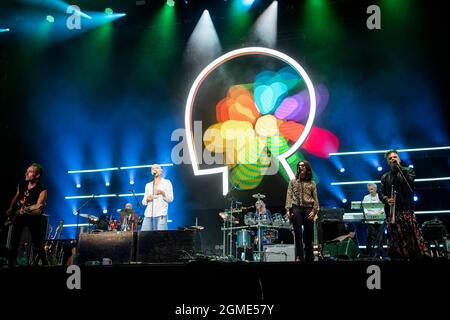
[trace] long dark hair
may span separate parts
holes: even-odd
[[[296,179],[303,181],[311,181],[312,179],[312,169],[310,163],[306,160],[302,160],[298,162],[297,167]],[[300,169],[299,165],[303,162],[305,165],[305,169],[306,169],[304,178],[303,179],[300,175]]]

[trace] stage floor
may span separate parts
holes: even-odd
[[[188,309],[198,306],[208,306],[217,313],[224,306],[230,306],[228,311],[249,312],[239,305],[273,305],[270,318],[277,318],[289,314],[306,306],[311,307],[326,308],[320,312],[329,312],[333,307],[343,313],[355,309],[354,304],[361,303],[383,306],[389,296],[415,301],[435,303],[446,298],[445,292],[450,288],[450,259],[425,259],[407,262],[379,261],[351,261],[300,263],[285,263],[281,262],[261,263],[202,261],[195,261],[184,263],[156,264],[138,264],[103,266],[80,266],[78,271],[68,271],[66,267],[28,267],[4,268],[0,270],[1,289],[4,296],[11,297],[13,302],[19,296],[33,296],[33,302],[61,299],[77,304],[89,303],[84,306],[96,314],[100,310],[92,307],[100,305],[104,308],[118,308],[128,300],[139,308],[149,308],[153,314],[161,314],[162,318],[183,319],[175,312],[191,312],[198,309]],[[78,282],[80,289],[68,289],[68,281],[74,287],[76,283],[75,274],[79,275]],[[205,318],[213,317],[211,313]],[[269,309],[265,309],[266,316]]]

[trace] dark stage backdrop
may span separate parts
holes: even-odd
[[[1,178],[1,210],[5,211],[29,163],[38,162],[45,166],[44,182],[49,188],[47,210],[52,225],[62,219],[67,223],[76,223],[74,212],[87,199],[64,199],[68,196],[96,194],[129,194],[131,189],[140,194],[151,177],[148,168],[89,173],[69,174],[69,170],[104,168],[173,162],[172,151],[185,140],[178,135],[184,127],[185,105],[190,86],[201,69],[218,56],[233,49],[264,44],[254,36],[254,22],[271,5],[269,1],[257,1],[243,14],[232,11],[236,1],[214,1],[177,2],[172,15],[164,14],[165,1],[149,1],[140,7],[133,1],[105,1],[71,1],[87,12],[103,12],[105,7],[112,7],[115,13],[126,12],[128,16],[85,30],[68,31],[65,27],[66,14],[53,7],[37,6],[25,1],[2,2],[0,12],[0,29],[10,27],[10,32],[0,32]],[[324,88],[327,101],[313,123],[337,139],[336,151],[354,151],[449,146],[448,111],[449,35],[443,0],[427,5],[426,1],[303,1],[278,1],[278,18],[275,49],[288,54],[305,68],[313,83]],[[205,228],[206,239],[212,249],[221,243],[219,212],[229,205],[229,197],[222,196],[222,179],[220,175],[194,176],[191,164],[178,164],[166,168],[166,177],[173,182],[175,199],[170,208],[170,229],[194,225],[196,218]],[[381,153],[367,156],[323,157],[301,147],[300,154],[312,163],[318,184],[321,206],[349,208],[350,201],[361,199],[366,193],[366,185],[332,186],[330,182],[379,179],[378,166],[386,167]],[[218,101],[226,96],[230,86],[252,82],[261,71],[279,71],[285,64],[270,59],[256,62],[243,59],[229,64],[206,80],[193,115],[210,124],[217,122],[215,108]],[[254,204],[253,193],[265,193],[268,206],[274,213],[283,211],[287,180],[280,174],[265,177],[251,190],[233,189],[229,195],[248,206]],[[405,164],[414,164],[419,178],[449,176],[449,151],[404,153]],[[449,210],[448,182],[417,183],[419,210]],[[81,213],[116,215],[128,200],[141,215],[144,211],[131,196],[94,199],[82,209]],[[204,9],[208,9],[220,43],[219,50],[202,49],[206,40],[213,41],[211,33],[205,35],[188,50],[189,39]],[[381,30],[369,30],[366,25],[367,7],[376,3],[381,9]],[[75,228],[66,228],[64,237],[73,237]],[[50,13],[56,18],[53,25],[44,20]]]

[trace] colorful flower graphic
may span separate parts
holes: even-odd
[[[276,161],[278,155],[285,153],[289,149],[291,144],[298,140],[305,127],[304,122],[308,117],[310,105],[308,92],[301,78],[292,68],[286,67],[277,72],[265,71],[258,74],[255,79],[254,83],[234,85],[229,88],[225,97],[216,104],[216,123],[212,125],[204,132],[203,141],[205,148],[211,152],[223,154],[225,162],[230,170],[229,181],[240,190],[248,190],[255,189],[262,181],[272,161]],[[307,152],[317,157],[326,158],[328,154],[338,150],[339,141],[335,134],[325,129],[313,126],[302,147]],[[329,94],[325,85],[318,85],[315,89],[317,100],[317,108],[316,117],[324,110],[329,100]],[[287,159],[290,166],[294,172],[297,162],[304,158],[302,152],[298,151]],[[281,165],[280,172],[287,181],[290,179]]]

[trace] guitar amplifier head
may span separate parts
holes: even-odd
[[[339,222],[343,221],[344,212],[344,208],[320,208],[319,215],[319,221],[326,222]]]

